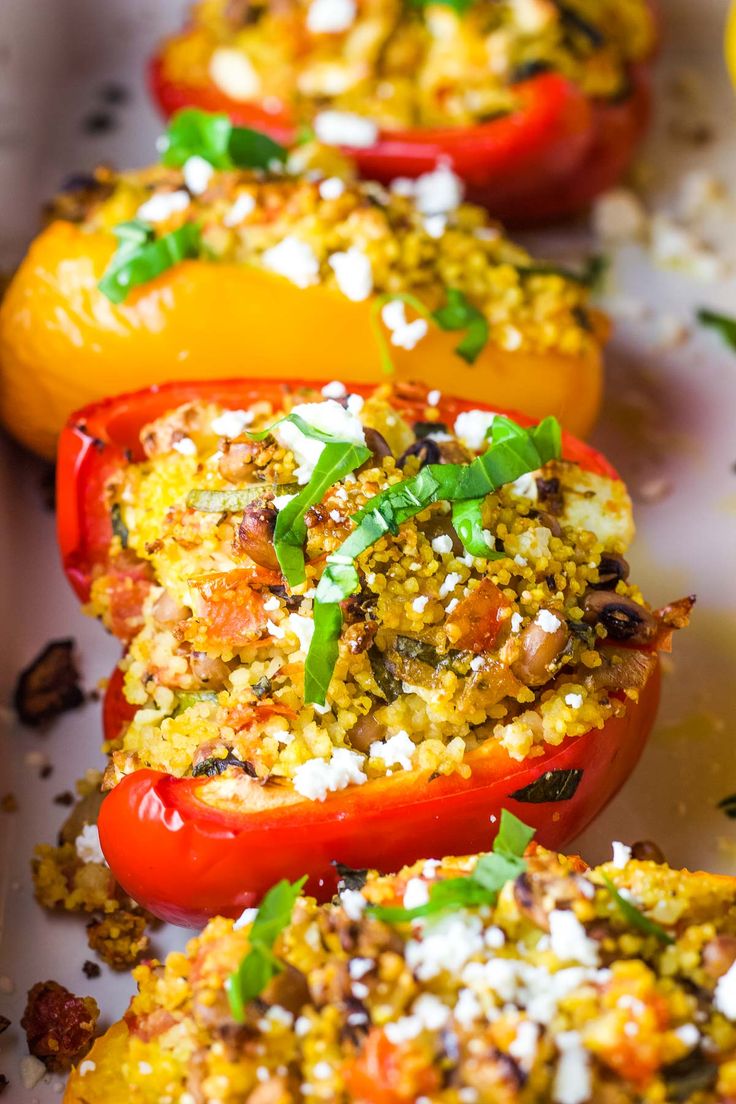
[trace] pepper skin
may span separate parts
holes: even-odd
[[[52,459],[59,431],[73,410],[110,394],[174,380],[204,379],[225,373],[277,378],[293,367],[306,379],[381,382],[379,350],[372,322],[373,298],[356,304],[331,288],[319,286],[300,289],[281,276],[243,265],[188,259],[132,293],[123,305],[115,306],[96,287],[114,251],[113,234],[85,232],[70,223],[56,220],[36,239],[13,279],[0,308],[0,419],[22,444]],[[453,353],[459,337],[433,326],[415,350],[390,349],[398,379],[421,378],[429,388],[443,389],[451,378],[454,393],[477,401],[490,399],[500,407],[520,408],[535,418],[554,413],[571,432],[586,437],[597,417],[602,393],[602,358],[599,346],[607,335],[607,320],[593,312],[592,319],[599,341],[578,357],[555,352],[507,351],[490,343],[471,367]]]
[[[583,829],[617,791],[635,765],[652,726],[658,700],[659,678],[653,675],[636,704],[628,703],[625,715],[525,762],[513,761],[500,746],[492,742],[467,757],[473,773],[467,780],[455,775],[432,778],[418,771],[404,772],[330,795],[323,804],[304,800],[284,789],[257,788],[258,810],[234,811],[214,805],[208,778],[178,778],[145,768],[127,776],[105,797],[99,821],[100,838],[108,861],[124,889],[153,913],[175,923],[197,925],[217,913],[234,916],[257,901],[276,879],[310,873],[308,890],[323,899],[335,890],[333,859],[354,867],[376,866],[387,871],[415,859],[488,847],[489,826],[506,806],[538,829],[540,842],[558,849]],[[78,596],[86,601],[94,572],[106,566],[112,530],[103,490],[108,479],[132,458],[142,457],[137,433],[144,424],[187,401],[199,399],[242,408],[258,398],[277,402],[285,382],[268,380],[175,384],[107,400],[74,415],[61,437],[58,466],[58,525],[63,564]],[[531,804],[511,796],[550,771],[583,771],[574,794],[563,800]],[[562,455],[595,472],[616,477],[615,471],[600,454],[565,433]],[[116,738],[129,708],[123,701],[120,674],[112,680],[105,711],[109,737]],[[426,407],[408,386],[396,405],[410,419],[418,420]],[[474,404],[444,396],[438,414],[449,421]],[[525,425],[530,419],[513,415]]]
[[[383,132],[372,147],[348,150],[364,177],[387,183],[397,177],[415,177],[435,168],[438,162],[449,159],[454,171],[465,181],[468,200],[482,205],[509,225],[539,225],[566,218],[585,208],[597,195],[616,184],[626,170],[648,126],[651,109],[651,85],[649,64],[631,66],[628,97],[614,102],[590,100],[576,85],[557,73],[545,73],[514,86],[522,108],[506,117],[466,127],[420,128]],[[165,46],[148,68],[151,94],[166,118],[185,106],[227,113],[235,123],[264,130],[279,142],[288,143],[297,132],[286,111],[271,114],[258,104],[231,100],[212,83],[185,86],[166,77]]]

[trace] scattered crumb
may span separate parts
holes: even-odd
[[[146,933],[146,917],[142,913],[124,910],[120,910],[97,921],[90,922],[87,929],[89,946],[106,963],[114,970],[119,971],[127,970],[138,962],[149,946],[149,939]]]
[[[0,1073],[0,1096],[5,1090],[9,1086],[9,1082],[6,1076]]]
[[[26,1090],[32,1090],[42,1079],[46,1073],[46,1068],[40,1060],[32,1055],[28,1055],[23,1057],[20,1061],[19,1066],[21,1082],[23,1086]]]
[[[10,1025],[11,1021],[6,1017],[0,1014],[0,1034],[7,1030]]]
[[[54,796],[53,800],[56,804],[67,807],[74,805],[75,799],[74,795],[70,790],[65,790]]]
[[[90,960],[86,960],[83,964],[82,971],[88,979],[97,979],[101,974],[101,967],[96,963]]]
[[[64,1072],[85,1054],[94,1037],[99,1011],[96,1001],[90,997],[77,997],[56,981],[37,982],[29,991],[25,1010],[20,1023],[26,1033],[29,1051],[36,1058],[41,1060],[43,1071]]]

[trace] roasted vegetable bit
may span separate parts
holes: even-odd
[[[569,800],[574,796],[581,781],[584,773],[582,769],[562,769],[546,772],[533,782],[511,794],[511,798],[519,802],[537,804],[549,802],[560,802]]]
[[[231,768],[238,769],[255,778],[255,772],[251,764],[238,758],[232,751],[228,751],[223,757],[211,756],[198,763],[193,767],[192,774],[195,778],[205,776],[210,777],[219,775]]]
[[[14,705],[19,718],[24,724],[35,727],[41,727],[51,722],[63,712],[77,708],[84,703],[84,694],[80,685],[80,675],[74,656],[75,644],[72,639],[63,639],[50,642],[19,676],[14,696]]]
[[[146,932],[146,917],[141,913],[122,909],[89,924],[87,930],[89,948],[98,954],[100,958],[116,971],[126,971],[136,964],[148,948],[150,942]]]
[[[30,989],[26,1006],[21,1022],[26,1034],[30,1053],[43,1062],[50,1072],[65,1072],[85,1054],[94,1037],[99,1011],[96,1001],[90,997],[77,997],[55,981],[38,982]]]

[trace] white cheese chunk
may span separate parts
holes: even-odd
[[[319,261],[310,245],[293,236],[289,235],[280,242],[263,253],[261,259],[264,267],[287,278],[298,287],[305,288],[318,282],[319,274]]]
[[[359,785],[367,782],[367,777],[361,768],[363,760],[362,756],[346,748],[335,748],[329,760],[318,758],[309,760],[297,767],[294,777],[294,789],[309,800],[324,801],[328,792],[336,792],[346,788],[350,785]]]
[[[378,137],[378,126],[371,120],[355,113],[332,110],[325,110],[317,115],[314,120],[314,128],[317,139],[327,145],[355,148],[367,148],[375,144]]]

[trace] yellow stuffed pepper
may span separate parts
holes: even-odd
[[[536,263],[507,238],[480,208],[462,203],[462,184],[446,166],[388,191],[379,185],[356,181],[342,156],[309,143],[290,154],[260,133],[233,126],[226,118],[187,110],[170,124],[161,165],[117,176],[105,170],[56,200],[50,223],[33,244],[10,285],[0,310],[0,417],[12,434],[33,450],[51,457],[62,425],[72,411],[102,396],[166,381],[258,375],[377,383],[387,373],[537,416],[555,413],[570,431],[585,436],[596,418],[601,394],[601,347],[606,321],[590,308],[587,276]]]

